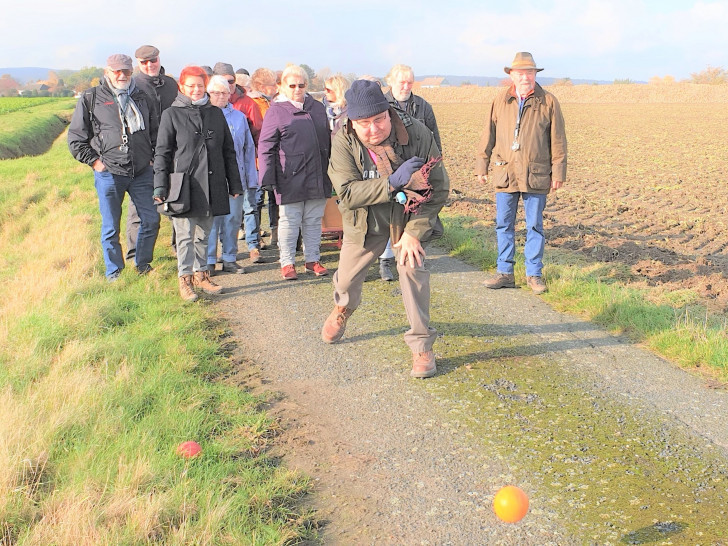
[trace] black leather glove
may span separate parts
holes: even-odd
[[[405,161],[394,173],[389,176],[389,182],[391,187],[396,191],[400,189],[408,183],[413,173],[414,173],[422,168],[426,162],[425,160],[415,156]]]

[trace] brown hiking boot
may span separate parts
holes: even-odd
[[[223,292],[223,287],[211,281],[210,276],[208,271],[199,271],[194,273],[193,281],[193,285],[195,288],[199,288],[204,292],[208,294],[215,295],[219,294]]]
[[[410,375],[415,378],[428,378],[434,376],[437,372],[434,352],[431,350],[425,352],[413,353],[413,366]]]
[[[260,250],[257,248],[252,248],[249,252],[249,257],[251,262],[254,263],[260,263],[263,261]]]
[[[324,323],[321,334],[322,340],[326,343],[334,343],[341,339],[345,331],[347,319],[348,319],[354,311],[340,306],[335,306],[334,308]]]
[[[485,286],[490,289],[511,288],[516,288],[514,274],[510,274],[502,273],[498,272],[497,274],[493,275],[484,282]]]
[[[547,291],[547,287],[541,276],[527,276],[527,285],[531,288],[534,293],[538,295],[543,293]]]
[[[183,275],[178,278],[180,295],[184,301],[192,302],[197,300],[198,298],[197,294],[193,291],[192,275]]]

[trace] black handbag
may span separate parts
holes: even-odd
[[[173,217],[182,215],[190,210],[191,206],[190,192],[191,176],[190,172],[193,168],[195,162],[193,157],[190,166],[186,172],[174,172],[169,175],[170,184],[168,197],[165,201],[157,205],[158,213],[168,216]],[[205,144],[202,140],[194,155],[199,157],[202,148]]]
[[[187,172],[176,172],[169,175],[170,181],[169,195],[165,201],[157,205],[159,213],[171,217],[183,214],[189,211],[191,207],[190,198],[190,174]]]

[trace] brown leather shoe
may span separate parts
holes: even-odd
[[[257,248],[252,248],[249,252],[249,257],[251,262],[254,263],[260,263],[263,261],[260,250]]]
[[[531,288],[534,293],[538,295],[543,293],[547,291],[547,287],[541,276],[527,276],[527,285]]]
[[[334,343],[341,339],[345,331],[347,321],[353,312],[353,310],[336,305],[324,323],[321,334],[322,340],[326,343]]]
[[[197,294],[193,291],[192,275],[185,275],[178,277],[180,295],[184,301],[192,302],[197,300],[198,298]]]
[[[512,288],[516,288],[514,274],[507,274],[498,272],[497,274],[493,275],[489,278],[484,281],[484,285],[489,289]]]
[[[223,287],[211,281],[210,276],[208,271],[199,271],[194,273],[193,280],[193,286],[200,289],[207,294],[216,295],[223,293]]]
[[[434,352],[431,350],[425,352],[413,353],[413,365],[410,376],[417,378],[428,378],[434,376],[437,372]]]

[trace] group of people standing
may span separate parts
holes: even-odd
[[[347,321],[358,306],[369,266],[379,258],[381,279],[393,280],[392,267],[396,264],[410,328],[404,337],[413,354],[412,377],[430,377],[437,372],[432,346],[437,332],[429,325],[429,272],[425,266],[425,244],[443,233],[438,214],[449,193],[449,180],[442,162],[440,135],[431,105],[411,92],[414,81],[413,69],[397,64],[386,78],[390,89],[385,95],[378,80],[367,75],[351,83],[339,74],[325,80],[325,98],[319,102],[308,93],[308,75],[300,66],[290,65],[278,74],[264,67],[251,74],[220,61],[214,67],[186,66],[177,81],[165,74],[156,46],[144,45],[135,52],[139,71],[135,75],[132,58],[118,53],[108,58],[102,83],[80,96],[68,133],[69,148],[76,159],[92,167],[102,220],[101,239],[107,280],[117,280],[127,260],[134,260],[138,274],[149,274],[160,222],[158,210],[171,215],[181,297],[188,302],[198,299],[198,291],[217,295],[224,289],[212,280],[221,243],[222,272],[243,273],[245,269],[237,263],[238,233],[242,226],[251,263],[261,262],[260,217],[267,195],[272,244],[279,248],[282,279],[297,279],[295,260],[298,245],[302,245],[305,272],[321,277],[329,274],[319,260],[324,206],[335,191],[344,229],[339,265],[334,275],[334,308],[322,327],[322,341],[333,344],[343,337]],[[515,191],[527,202],[532,191],[547,193],[537,175],[551,179],[547,162],[539,170],[526,164],[526,188],[521,188],[524,168],[501,148],[500,118],[506,111],[490,116],[491,136],[482,143],[477,172],[484,181],[492,152],[497,154],[494,167],[507,174],[495,184],[502,191]],[[538,88],[529,92],[514,79],[514,88],[521,100],[512,151],[517,152],[518,132],[541,131],[543,122],[530,123],[523,102],[539,115],[560,112],[551,95]],[[123,256],[119,239],[121,212],[125,192],[132,198],[127,225],[127,253]],[[499,280],[491,288],[507,287],[513,240],[498,261]],[[563,153],[551,187],[559,187],[565,176],[565,136]],[[517,197],[503,216],[515,222]],[[526,207],[528,225],[532,209],[540,213],[544,207]],[[534,246],[528,229],[526,253]],[[554,142],[553,133],[539,143]],[[499,250],[503,228],[499,220]],[[550,151],[535,158],[543,162]]]

